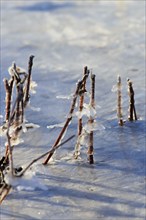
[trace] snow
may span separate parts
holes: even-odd
[[[102,108],[96,108],[96,118],[97,128],[94,132],[94,156],[95,164],[89,165],[87,159],[86,145],[81,147],[79,158],[75,160],[73,156],[76,138],[58,149],[53,157],[53,161],[46,166],[42,165],[43,160],[37,161],[25,175],[19,179],[14,179],[7,175],[7,181],[12,183],[13,188],[0,207],[0,217],[4,220],[36,219],[51,220],[87,220],[101,219],[110,220],[132,219],[136,220],[145,219],[146,215],[145,210],[146,206],[145,199],[145,159],[146,155],[145,136],[145,110],[146,106],[145,97],[145,1],[132,0],[128,1],[106,1],[102,0],[92,1],[51,0],[47,1],[35,0],[27,1],[1,0],[1,53],[0,120],[2,124],[5,113],[5,92],[3,84],[3,78],[9,78],[8,68],[14,59],[16,64],[27,70],[28,58],[31,54],[35,55],[32,73],[36,93],[31,95],[30,104],[26,110],[25,116],[29,124],[38,126],[22,134],[23,143],[19,143],[14,149],[14,165],[17,167],[21,166],[25,167],[32,160],[49,150],[54,143],[68,114],[71,100],[70,94],[74,94],[77,81],[82,78],[83,67],[87,65],[96,76],[96,103]],[[110,91],[115,84],[119,73],[122,83],[123,117],[125,121],[128,117],[128,111],[129,99],[127,89],[127,77],[132,81],[135,94],[135,105],[139,120],[135,122],[126,122],[123,127],[119,126],[116,114],[117,94]],[[77,133],[77,122],[78,118],[74,116],[64,138]],[[1,156],[4,152],[4,144],[6,140],[2,135],[0,145]],[[87,84],[87,91],[90,85]]]

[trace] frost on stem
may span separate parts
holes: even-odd
[[[122,109],[122,103],[121,105],[122,101],[121,88],[122,87],[121,82],[121,78],[122,77],[118,76],[117,83],[117,116],[119,120],[119,125],[122,126],[123,126],[123,122]]]
[[[18,68],[14,62],[13,67],[13,72],[16,86],[17,94],[17,101],[16,108],[13,115],[12,114],[12,118],[13,120],[15,115],[15,122],[14,122],[16,127],[20,125],[22,122],[23,124],[24,108],[23,99],[24,93],[23,88],[25,81],[27,77],[27,76],[26,72],[22,71],[23,72],[19,71],[22,69],[19,67]],[[19,77],[22,75],[23,75],[23,78]]]
[[[84,95],[86,91],[86,84],[87,78],[89,74],[89,71],[86,65],[84,68],[83,77],[85,77],[85,79],[82,85],[82,87],[80,91],[79,107],[79,116],[81,117],[78,117],[78,134],[77,141],[75,147],[74,158],[77,159],[80,153],[80,137],[82,133],[82,126],[83,128],[82,121],[82,114],[84,102]]]
[[[129,100],[129,118],[128,116],[129,121],[137,120],[137,116],[135,107],[134,92],[133,88],[132,83],[130,80],[130,79],[127,80],[128,86]]]
[[[6,92],[6,96],[5,101],[6,101],[5,114],[5,121],[8,122],[9,120],[11,108],[12,93],[13,88],[14,78],[15,77],[10,77],[12,78],[8,81],[7,79],[4,79],[4,84]]]

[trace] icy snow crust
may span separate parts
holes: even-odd
[[[33,80],[39,85],[35,88],[36,94],[31,94],[31,103],[26,112],[26,120],[40,126],[36,129],[32,129],[21,136],[23,143],[19,143],[14,150],[14,166],[25,166],[32,160],[48,150],[55,140],[61,129],[62,124],[65,120],[68,114],[71,99],[66,99],[61,97],[70,97],[74,92],[76,83],[80,78],[85,65],[91,68],[96,77],[96,104],[102,107],[97,109],[96,120],[98,128],[94,130],[95,165],[88,165],[86,155],[87,147],[82,145],[80,156],[77,161],[73,159],[75,139],[57,150],[52,161],[45,168],[39,160],[25,175],[22,179],[11,179],[10,175],[6,176],[8,182],[12,183],[13,189],[1,206],[0,211],[0,218],[4,220],[36,219],[51,220],[88,220],[103,219],[110,220],[145,219],[145,125],[145,43],[144,39],[145,9],[143,1],[55,1],[13,1],[1,0],[1,7],[1,96],[0,122],[4,121],[4,104],[5,97],[2,79],[10,77],[6,71],[14,60],[20,66],[26,68],[26,61],[31,53],[35,56],[33,71]],[[111,88],[116,84],[117,74],[122,78],[123,117],[127,119],[128,100],[126,80],[131,78],[135,92],[137,114],[141,119],[133,123],[127,122],[124,127],[119,127],[116,118],[116,93],[112,93]],[[74,117],[72,122],[65,136],[76,134],[77,118]],[[5,138],[1,136],[1,152],[3,155]]]

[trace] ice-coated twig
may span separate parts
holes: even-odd
[[[127,80],[128,86],[129,100],[129,118],[128,116],[129,121],[137,120],[137,116],[135,107],[134,92],[133,88],[132,83],[130,80],[130,79]]]
[[[63,137],[63,136],[67,129],[70,122],[71,122],[73,113],[74,111],[77,99],[78,96],[82,89],[83,84],[86,79],[87,76],[85,75],[82,80],[77,83],[76,91],[75,92],[73,96],[73,101],[72,99],[71,107],[69,113],[69,114],[65,123],[60,133],[53,146],[54,149],[58,144],[59,144]],[[47,158],[44,162],[43,164],[46,165],[52,156],[53,156],[54,152],[54,151],[50,153],[49,153]]]
[[[11,145],[11,140],[12,136],[11,138],[9,133],[12,119],[12,118],[14,114],[18,101],[19,100],[21,95],[18,93],[17,97],[12,107],[11,112],[8,123],[6,135],[7,135],[7,139],[6,150],[5,154],[9,161],[10,167],[10,172],[13,174],[11,175],[15,174],[13,172],[13,157],[12,153],[13,147]]]
[[[117,116],[119,120],[119,125],[122,126],[123,126],[123,122],[122,107],[122,103],[121,105],[122,101],[121,88],[122,84],[121,86],[121,78],[122,77],[118,76],[117,83]]]
[[[29,58],[28,69],[28,74],[26,86],[25,90],[24,101],[24,106],[26,106],[29,100],[30,96],[29,92],[30,90],[30,85],[32,70],[34,56],[32,54]]]
[[[80,113],[83,109],[84,99],[84,95],[86,91],[86,81],[89,74],[89,71],[86,65],[84,68],[83,77],[86,76],[84,83],[83,81],[82,89],[82,93],[80,94],[79,105],[79,111]],[[80,153],[79,150],[80,152],[80,143],[79,139],[80,141],[80,136],[82,132],[82,117],[78,119],[78,134],[77,141],[75,147],[74,158],[77,159]]]
[[[23,98],[24,94],[23,90],[23,86],[27,77],[27,75],[25,71],[19,67],[17,67],[15,63],[13,63],[11,68],[9,68],[9,69],[11,76],[13,76],[15,81],[17,92],[17,105],[16,109],[13,113],[12,115],[11,113],[11,121],[13,121],[15,115],[15,122],[16,126],[19,125],[20,122],[23,122],[24,109]],[[22,75],[23,75],[23,78],[19,77]],[[21,115],[21,119],[20,121],[20,117]]]
[[[90,164],[93,164],[94,163],[93,152],[94,151],[93,144],[93,130],[91,130],[89,135],[89,139],[88,152],[87,151],[88,155],[88,159]],[[90,104],[94,109],[95,107],[95,74],[91,74],[91,93],[90,100]],[[94,119],[91,115],[88,121],[88,123],[92,124],[94,123]]]
[[[54,153],[56,149],[57,149],[61,146],[68,142],[69,141],[76,136],[74,135],[71,136],[60,144],[55,146],[56,147],[52,147],[52,149],[43,154],[37,158],[33,160],[30,164],[29,163],[27,167],[26,165],[26,168],[22,170],[22,172],[18,174],[15,174],[15,176],[20,177],[24,175],[24,174],[33,164],[47,155],[51,153]]]
[[[10,77],[12,78],[8,81],[7,79],[4,79],[4,84],[6,92],[6,96],[5,101],[6,101],[5,114],[5,121],[8,122],[9,120],[11,108],[12,91],[13,89],[14,77]]]

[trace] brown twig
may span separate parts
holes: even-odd
[[[3,201],[8,194],[11,188],[11,185],[3,184],[5,185],[1,188],[0,193],[0,203],[1,205]]]
[[[80,136],[82,132],[82,117],[78,119],[78,135],[76,144],[75,148],[74,157],[76,159],[78,158],[80,145],[80,141],[78,141]],[[84,100],[84,95],[86,91],[86,83],[87,77],[86,78],[84,82],[83,81],[82,89],[82,93],[80,94],[79,107],[79,112],[82,112],[83,108]],[[89,71],[87,67],[87,66],[84,67],[83,78],[85,75],[88,76],[89,75]]]
[[[5,155],[8,157],[10,166],[10,171],[12,175],[14,175],[13,162],[13,153],[12,155],[13,147],[11,145],[11,138],[9,134],[10,127],[11,123],[11,119],[15,111],[17,104],[17,103],[20,98],[20,96],[19,98],[20,94],[18,94],[16,99],[12,107],[11,113],[9,119],[7,129],[6,136],[7,134],[7,141],[8,143],[6,145],[6,150]]]
[[[134,92],[132,84],[132,82],[128,79],[127,81],[128,85],[129,99],[129,118],[128,116],[129,121],[133,121],[134,119],[137,120],[136,110],[135,107]]]
[[[22,172],[16,175],[18,177],[25,175],[24,174],[33,164],[47,155],[51,153],[54,153],[56,149],[57,149],[61,146],[68,142],[69,141],[76,136],[74,135],[73,135],[67,139],[60,144],[55,146],[56,147],[52,147],[52,149],[43,154],[37,158],[33,160],[29,165],[28,163],[28,165],[25,169],[24,168]]]
[[[21,68],[17,67],[15,63],[14,62],[11,68],[11,73],[13,76],[15,81],[17,92],[17,105],[16,109],[13,113],[12,115],[11,113],[11,123],[14,119],[15,116],[15,122],[16,126],[19,126],[20,122],[24,121],[23,120],[24,111],[23,98],[24,94],[23,89],[23,84],[24,84],[27,77],[27,75],[24,71],[22,72],[21,73]],[[23,78],[19,77],[22,75],[23,75]],[[21,115],[21,119],[20,121],[20,117]]]
[[[117,114],[119,121],[119,125],[122,126],[123,126],[124,123],[123,122],[122,110],[122,106],[121,101],[122,103],[121,87],[121,78],[122,77],[118,76],[117,85]]]
[[[26,86],[24,98],[24,106],[26,106],[29,100],[30,96],[29,92],[30,90],[30,83],[32,71],[33,61],[34,57],[32,54],[29,58],[28,69],[28,74]]]
[[[75,106],[77,99],[77,98],[79,94],[82,89],[83,82],[85,81],[87,76],[85,75],[83,79],[82,80],[78,82],[75,93],[74,93],[72,102],[68,117],[64,125],[64,126],[61,131],[58,137],[53,146],[54,149],[60,142],[64,134],[67,129],[68,126],[72,119],[72,115],[74,111]],[[53,156],[54,152],[54,151],[50,153],[49,153],[47,158],[44,162],[43,164],[46,165],[52,156]]]
[[[88,159],[90,164],[93,164],[94,163],[93,152],[94,151],[93,144],[93,130],[91,130],[89,135],[89,139],[88,152],[87,151],[88,155]],[[90,104],[92,108],[95,108],[95,75],[93,74],[91,74],[91,91]],[[88,123],[92,125],[94,121],[94,119],[91,115],[88,122]]]
[[[12,93],[14,78],[13,76],[8,83],[8,80],[6,79],[4,79],[4,83],[6,92],[6,101],[5,116],[5,121],[8,122],[10,114],[11,109],[11,105]]]

